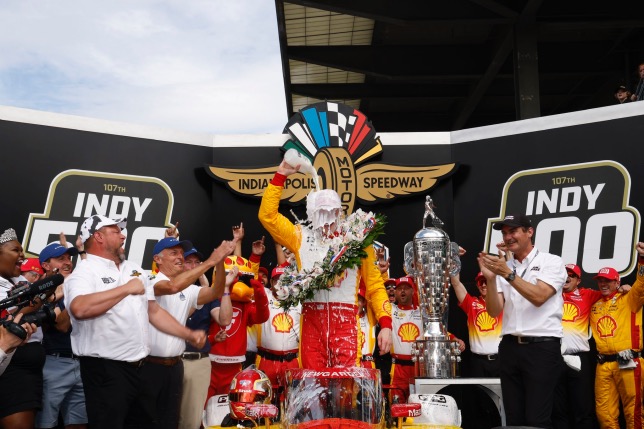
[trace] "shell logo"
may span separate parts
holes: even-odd
[[[562,322],[571,322],[575,321],[580,314],[579,308],[576,304],[569,302],[565,302],[563,309]]]
[[[482,332],[493,331],[497,324],[497,320],[489,315],[487,311],[483,311],[478,314],[475,320],[475,324],[481,333]]]
[[[410,322],[407,322],[400,326],[398,330],[398,335],[402,342],[413,342],[419,337],[420,333],[418,326]]]
[[[283,313],[279,313],[274,317],[272,321],[272,325],[275,329],[275,332],[280,333],[288,333],[291,329],[293,325],[293,320],[291,316],[287,314]]]
[[[597,329],[599,333],[601,338],[612,337],[614,336],[614,333],[617,328],[617,323],[612,317],[608,316],[602,316],[597,322]]]

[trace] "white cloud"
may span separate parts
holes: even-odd
[[[274,3],[254,0],[158,1],[153,0],[96,2],[62,0],[51,2],[29,1],[4,3],[0,14],[0,104],[199,132],[236,133],[280,132],[287,121]]]

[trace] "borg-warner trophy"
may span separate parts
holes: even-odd
[[[423,228],[414,235],[413,242],[407,244],[405,251],[405,263],[407,272],[414,277],[418,287],[420,307],[423,326],[423,338],[412,345],[412,358],[415,362],[415,377],[434,378],[455,378],[457,374],[457,365],[460,360],[460,353],[457,342],[450,340],[444,318],[448,308],[449,288],[450,284],[449,273],[452,268],[453,247],[447,234],[441,229],[444,224],[433,211],[434,206],[431,197],[427,195],[423,223]],[[426,227],[427,218],[431,218],[432,226]],[[453,258],[458,259],[458,252]]]

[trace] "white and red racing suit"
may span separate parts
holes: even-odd
[[[338,278],[328,291],[317,291],[311,301],[302,303],[302,313],[300,343],[300,357],[303,368],[318,369],[333,367],[355,367],[361,364],[361,345],[358,339],[359,327],[357,313],[357,298],[361,277],[366,285],[365,298],[376,316],[381,327],[391,329],[391,308],[381,275],[375,263],[375,254],[372,245],[365,249],[367,255],[358,267],[345,270],[344,275]],[[299,269],[310,269],[315,261],[322,261],[329,247],[314,238],[312,230],[294,224],[278,212],[281,195],[286,176],[276,173],[264,192],[259,212],[259,220],[276,242],[284,245],[294,253]]]

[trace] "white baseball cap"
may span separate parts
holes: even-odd
[[[120,227],[122,231],[125,230],[127,222],[126,218],[112,219],[98,214],[90,217],[86,219],[83,223],[80,228],[80,236],[83,243],[84,243],[98,230],[103,227],[107,226],[116,225]]]

